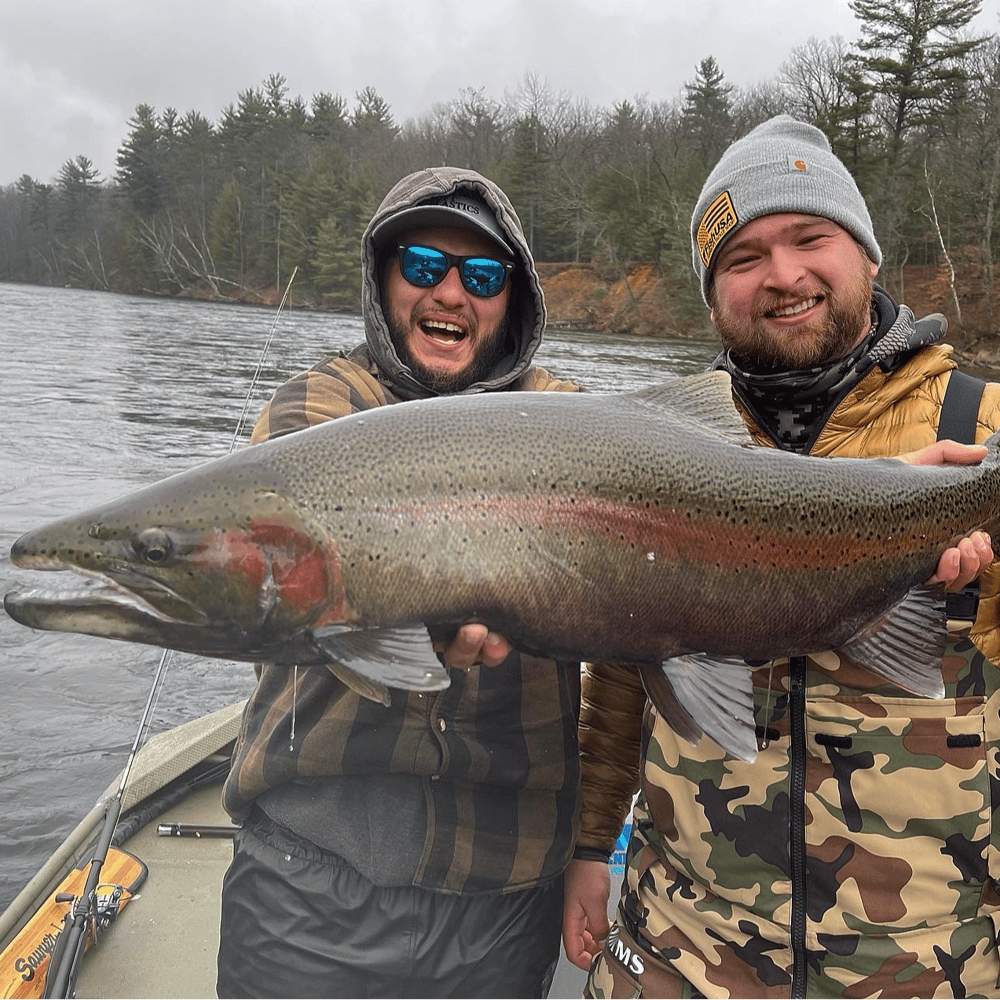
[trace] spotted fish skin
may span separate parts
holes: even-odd
[[[11,594],[4,601],[9,614],[22,624],[156,644],[212,656],[293,663],[335,661],[390,687],[440,687],[448,678],[429,651],[424,626],[483,621],[529,653],[643,665],[659,703],[677,697],[692,727],[728,739],[727,704],[732,701],[745,729],[750,670],[742,661],[834,649],[858,640],[872,667],[917,693],[938,694],[941,642],[930,642],[922,665],[884,653],[878,638],[887,613],[904,601],[909,631],[930,634],[943,612],[936,596],[906,597],[933,574],[941,552],[970,531],[995,525],[1000,498],[996,439],[978,467],[916,467],[891,459],[817,459],[751,446],[722,372],[624,394],[501,393],[420,401],[359,413],[242,451],[24,535],[12,548],[12,562],[37,569],[73,568],[106,581],[111,588],[77,595]]]

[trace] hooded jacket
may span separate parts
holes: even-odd
[[[1000,701],[998,573],[994,566],[982,577],[978,616],[971,630],[956,626],[943,663],[946,697],[935,701],[912,696],[832,652],[765,663],[753,672],[760,753],[753,765],[731,758],[706,738],[691,747],[647,706],[642,730],[641,797],[636,808],[615,947],[619,956],[630,948],[648,956],[638,977],[650,995],[673,995],[643,976],[669,974],[675,990],[683,979],[707,995],[754,996],[995,995],[1000,967],[995,943],[1000,920],[1000,770]],[[886,297],[878,301],[877,332],[859,363],[864,374],[837,384],[810,445],[811,455],[894,456],[933,443],[951,370],[951,348],[927,342],[944,336]],[[618,740],[581,728],[584,814],[580,845],[610,851],[624,804],[620,795],[618,816],[599,813],[614,793],[615,760],[629,774],[629,737],[638,742],[642,693],[623,689],[624,671],[601,665],[589,669],[584,684],[582,722],[592,717],[595,701],[613,716]],[[605,950],[590,986],[617,996],[637,976]],[[1000,385],[988,384],[979,404],[978,442],[1000,427]],[[743,404],[744,414],[758,443],[773,442]]]
[[[381,276],[386,263],[371,234],[384,219],[431,198],[438,198],[466,189],[477,192],[493,210],[520,265],[512,276],[512,292],[509,310],[512,352],[502,359],[488,378],[463,389],[464,394],[499,390],[578,391],[573,382],[557,380],[531,362],[541,342],[546,316],[544,296],[517,214],[500,188],[474,171],[448,167],[424,169],[403,179],[386,195],[365,232],[362,242],[362,303],[366,342],[347,353],[325,360],[282,385],[265,408],[252,434],[253,443],[375,406],[434,395],[399,358],[391,339],[381,298]]]
[[[495,184],[473,171],[451,167],[434,167],[409,175],[392,188],[380,205],[364,234],[362,256],[362,303],[368,356],[383,378],[402,398],[416,398],[432,394],[400,360],[391,341],[381,301],[381,277],[385,261],[375,244],[373,233],[382,222],[406,208],[462,190],[469,190],[481,196],[492,210],[517,257],[518,267],[513,276],[509,313],[513,347],[487,378],[462,390],[471,393],[509,388],[528,370],[532,358],[540,345],[546,317],[543,295],[532,257],[516,212],[504,193]]]
[[[389,708],[360,697],[325,667],[299,668],[297,674],[264,663],[258,670],[258,684],[247,705],[222,800],[233,817],[244,818],[255,804],[282,826],[341,857],[378,885],[412,885],[452,893],[500,892],[543,884],[559,875],[570,857],[575,831],[579,772],[576,725],[580,676],[579,667],[514,653],[499,667],[451,671],[451,687],[428,694],[394,690]],[[518,259],[509,307],[512,350],[486,379],[467,388],[466,393],[507,390],[577,391],[575,384],[556,380],[530,362],[540,343],[545,320],[543,294],[517,215],[500,189],[474,171],[434,167],[406,177],[388,193],[365,232],[362,254],[362,297],[366,342],[350,352],[324,361],[280,386],[260,417],[251,439],[255,443],[365,409],[433,395],[398,357],[389,334],[379,290],[384,261],[371,235],[381,220],[427,199],[469,189],[488,202]]]

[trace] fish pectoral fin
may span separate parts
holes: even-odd
[[[941,669],[948,638],[947,627],[946,593],[942,585],[916,587],[882,617],[837,650],[853,662],[868,669],[901,688],[915,694],[931,698],[942,698],[945,692]]]
[[[435,653],[428,632],[423,625],[386,628],[361,628],[337,625],[316,630],[313,637],[316,645],[338,665],[344,667],[370,682],[384,687],[426,691],[444,689],[450,684],[450,677]]]
[[[385,684],[369,679],[357,671],[332,660],[327,660],[326,666],[332,674],[355,693],[362,697],[387,707],[391,706],[391,696]]]
[[[668,659],[662,665],[662,671],[683,711],[689,716],[692,724],[734,756],[749,762],[756,758],[758,751],[754,718],[751,670],[744,659],[735,657],[714,657],[704,653],[695,653]]]

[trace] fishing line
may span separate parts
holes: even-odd
[[[163,685],[172,650],[164,648],[159,662],[131,752],[124,768],[117,796],[122,799],[133,764],[138,751],[144,743]],[[293,270],[279,304],[258,359],[234,434],[229,446],[229,455],[234,452],[242,435],[250,405],[264,365],[279,320],[298,270],[297,265]]]
[[[244,404],[230,447],[230,454],[234,451],[243,431],[254,391],[259,379],[277,324],[298,270],[296,265],[292,273],[280,302],[258,361]]]
[[[84,950],[88,926],[93,918],[93,905],[103,866],[121,815],[125,791],[134,763],[143,744],[163,685],[171,651],[163,649],[139,725],[116,792],[108,802],[103,827],[92,853],[86,884],[74,903],[61,934],[57,955],[54,951],[46,977],[44,997],[68,997],[73,995],[77,969]],[[279,319],[297,272],[297,266],[293,271],[280,302],[260,355],[229,450],[230,454],[234,451],[242,434],[251,402]]]
[[[764,725],[763,724],[764,734],[759,743],[759,749],[763,751],[767,749],[769,745],[768,729],[771,721],[770,714],[770,708],[772,693],[772,686],[774,666],[774,659],[772,659],[769,666],[769,670],[766,699],[763,715]]]
[[[119,798],[123,796],[136,754],[145,741],[145,735],[149,728],[161,691],[172,651],[164,648],[155,674],[147,702],[131,752],[125,766],[118,793]],[[280,301],[257,362],[234,434],[229,446],[229,455],[234,452],[242,435],[253,396],[261,374],[279,320],[298,270],[297,265],[293,270]]]
[[[291,714],[290,739],[289,752],[294,752],[294,743],[296,732],[297,689],[298,671],[298,665],[293,665],[293,690]]]

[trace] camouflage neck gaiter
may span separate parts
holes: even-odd
[[[792,371],[777,371],[773,368],[743,362],[730,351],[725,352],[722,366],[730,373],[734,388],[757,422],[772,438],[780,449],[807,454],[828,417],[845,393],[870,371],[875,363],[870,352],[878,330],[873,324],[867,336],[849,355],[828,365]]]

